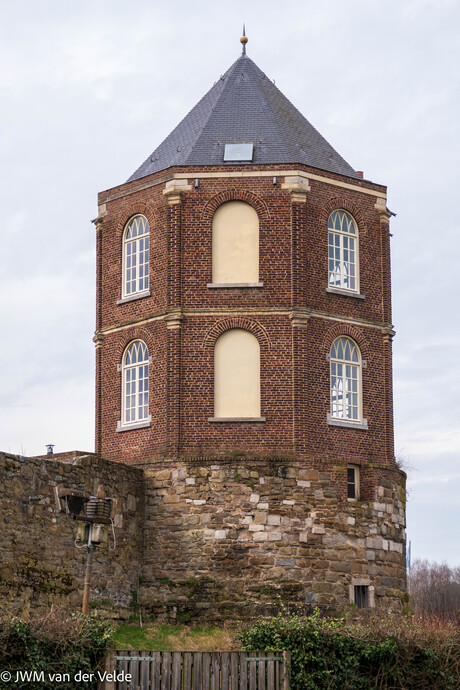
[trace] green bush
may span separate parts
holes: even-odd
[[[42,619],[34,619],[26,620],[15,618],[4,621],[0,624],[0,670],[11,672],[12,680],[8,682],[0,679],[0,688],[28,688],[32,687],[36,690],[47,690],[58,687],[62,690],[74,690],[77,685],[74,679],[76,672],[95,673],[100,668],[112,638],[113,631],[110,624],[95,611],[88,615],[76,614],[68,616],[55,612]],[[17,672],[34,672],[43,672],[43,682],[37,674],[32,681],[24,679],[14,682]],[[59,680],[52,681],[53,674],[70,674],[70,682]],[[93,681],[81,685],[87,689],[97,688],[97,677]]]
[[[276,617],[266,621],[261,621],[237,635],[244,649],[248,651],[255,650],[274,651],[289,650],[291,654],[291,690],[458,690],[460,674],[459,628],[455,626],[443,625],[411,618],[388,618],[382,621],[376,618],[352,622],[341,619],[322,618],[317,609],[310,617],[282,612]]]

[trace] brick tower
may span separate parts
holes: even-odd
[[[404,475],[395,464],[393,441],[389,217],[384,186],[365,180],[345,162],[244,52],[126,183],[101,193],[97,220],[96,449],[105,459],[142,466],[146,476],[145,559],[141,596],[143,605],[156,614],[218,618],[231,608],[240,616],[270,610],[277,592],[289,601],[338,607],[347,605],[399,607],[405,591]]]

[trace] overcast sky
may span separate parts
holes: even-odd
[[[0,449],[29,456],[45,452],[45,443],[54,443],[56,452],[72,449],[93,450],[95,233],[91,220],[97,216],[97,192],[124,182],[240,54],[241,23],[247,22],[248,54],[355,169],[364,171],[366,179],[388,185],[390,209],[398,214],[391,222],[393,281],[395,427],[397,452],[409,465],[408,533],[413,555],[460,565],[460,401],[458,260],[460,127],[459,50],[460,3],[455,0],[309,0],[215,2],[88,0],[72,3],[61,0],[0,0],[1,185],[0,222],[2,241],[0,308],[3,371],[0,381]]]

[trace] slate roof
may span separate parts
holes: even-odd
[[[357,173],[329,144],[246,54],[242,54],[179,124],[127,181],[130,182],[173,166],[203,166],[213,165],[224,166],[224,148],[226,143],[255,143],[252,164],[303,164],[319,169],[357,178]]]

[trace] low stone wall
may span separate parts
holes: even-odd
[[[285,604],[317,605],[335,610],[349,606],[354,585],[367,585],[377,608],[399,610],[405,597],[405,475],[394,467],[376,465],[366,468],[366,481],[375,487],[366,501],[350,501],[338,496],[337,476],[345,476],[346,466],[329,467],[329,471],[306,469],[304,464],[281,459],[268,461],[231,458],[206,465],[203,460],[172,461],[145,468],[146,486],[145,561],[139,599],[145,612],[173,621],[242,619],[273,613],[279,606],[278,594]]]
[[[66,514],[57,514],[54,502],[54,486],[60,486],[87,491],[93,495],[102,484],[108,496],[117,498],[117,512],[114,523],[116,546],[114,551],[100,545],[95,552],[92,582],[91,605],[103,608],[114,618],[127,618],[132,611],[133,591],[136,598],[137,583],[143,560],[143,529],[144,501],[143,472],[138,469],[102,460],[91,454],[66,453],[61,456],[30,458],[0,453],[0,519],[1,525],[0,548],[0,609],[2,614],[26,615],[30,613],[38,615],[48,612],[51,605],[77,609],[81,606],[83,582],[87,549],[78,550],[74,543],[78,524]]]
[[[141,604],[143,615],[173,622],[198,621],[221,622],[269,615],[278,610],[280,601],[291,606],[317,605],[335,611],[348,607],[354,585],[368,586],[370,603],[386,610],[399,610],[405,597],[405,475],[392,466],[375,464],[362,469],[363,501],[349,501],[343,496],[347,464],[307,463],[283,458],[261,459],[246,458],[167,460],[139,468],[105,461],[91,454],[69,454],[31,459],[0,453],[1,502],[0,577],[0,604],[2,613],[41,615],[53,605],[76,609],[80,608],[87,550],[75,547],[77,523],[65,514],[57,514],[54,502],[54,487],[61,486],[95,493],[100,485],[118,500],[115,522],[116,548],[96,547],[90,605],[102,608],[113,618],[128,618]]]

